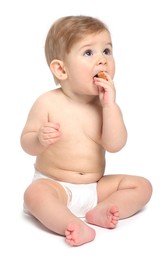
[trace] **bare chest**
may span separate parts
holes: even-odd
[[[61,105],[52,110],[52,111],[49,115],[51,122],[59,123],[60,125],[60,129],[62,133],[62,139],[70,141],[76,141],[81,142],[81,140],[89,139],[94,141],[98,143],[101,135],[102,120],[101,117],[101,111],[98,107],[90,106],[92,105],[78,106],[73,105],[71,106],[61,106]]]

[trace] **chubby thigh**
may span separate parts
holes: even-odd
[[[36,216],[36,213],[38,216],[38,211],[45,205],[47,205],[47,207],[53,206],[58,201],[65,205],[67,205],[68,200],[68,196],[66,192],[62,186],[58,183],[53,180],[45,178],[41,178],[34,181],[29,185],[24,194],[24,209],[28,212]]]
[[[100,202],[104,200],[112,194],[117,191],[121,189],[126,189],[133,188],[137,186],[138,178],[137,176],[126,175],[122,174],[117,174],[115,175],[106,175],[101,178],[98,182],[97,186],[97,190],[98,202]]]

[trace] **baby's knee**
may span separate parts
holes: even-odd
[[[139,185],[143,195],[145,195],[142,197],[145,197],[146,203],[150,200],[151,196],[152,196],[153,188],[151,183],[147,178],[141,177],[139,183]]]
[[[25,208],[26,208],[31,211],[35,206],[36,208],[36,204],[37,206],[41,200],[41,194],[43,189],[40,182],[38,181],[34,181],[36,182],[31,183],[27,188],[24,193],[24,204]]]

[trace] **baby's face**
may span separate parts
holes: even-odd
[[[81,94],[90,94],[92,95],[97,94],[97,90],[94,85],[93,80],[94,76],[100,71],[104,71],[109,74],[109,76],[113,79],[115,72],[115,64],[112,49],[112,43],[110,35],[107,31],[103,31],[103,32],[96,34],[86,36],[78,42],[74,44],[70,52],[67,56],[65,60],[65,65],[68,79],[71,86],[84,93]]]

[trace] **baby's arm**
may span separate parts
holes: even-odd
[[[102,110],[103,122],[102,129],[101,142],[104,149],[110,152],[116,152],[120,150],[125,145],[127,138],[127,133],[123,118],[121,111],[119,107],[116,103],[116,92],[114,84],[112,79],[106,74],[107,78],[107,80],[106,80],[102,78],[94,78],[95,82],[99,89],[99,98],[102,106]]]
[[[60,127],[59,123],[55,123],[49,122],[48,118],[48,111],[47,106],[43,100],[37,100],[34,104],[28,116],[28,118],[25,126],[22,132],[21,137],[21,145],[24,151],[31,155],[38,155],[48,148],[51,144],[55,143],[60,138],[61,134]]]

